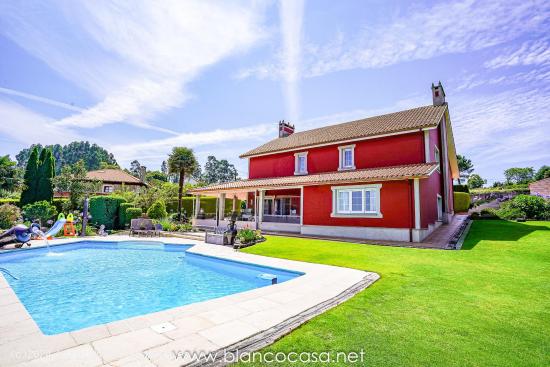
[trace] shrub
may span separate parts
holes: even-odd
[[[64,198],[55,198],[57,199],[53,199],[52,203],[55,207],[58,212],[66,212],[68,208],[68,204],[69,200]]]
[[[5,204],[9,204],[13,205],[18,206],[19,202],[19,199],[15,198],[0,198],[0,205]]]
[[[20,219],[21,215],[21,211],[17,206],[10,204],[2,204],[0,207],[0,229],[8,229],[12,227]]]
[[[508,205],[511,210],[521,211],[524,215],[523,217],[531,219],[544,219],[548,210],[549,205],[544,198],[535,196],[525,195],[518,195],[511,200]]]
[[[462,192],[454,192],[454,211],[457,212],[467,212],[470,206],[470,196],[468,193]]]
[[[130,223],[132,219],[139,218],[142,214],[142,210],[141,208],[131,207],[126,209],[126,213],[125,214],[127,223]]]
[[[118,223],[118,217],[120,204],[126,200],[121,197],[112,195],[114,196],[95,196],[90,199],[90,207],[89,211],[92,217],[90,222],[97,226],[104,224],[106,229],[114,229]]]
[[[510,205],[505,205],[500,209],[495,212],[497,216],[501,219],[508,220],[515,220],[519,218],[525,218],[525,213],[519,209],[510,207]]]
[[[147,214],[149,218],[155,219],[159,219],[167,217],[167,213],[166,208],[164,201],[160,200],[156,200],[147,211]]]
[[[46,201],[39,201],[34,203],[25,205],[23,208],[24,216],[27,220],[31,220],[32,221],[38,219],[41,225],[45,224],[49,219],[51,219],[57,215],[57,210],[53,205]]]
[[[255,242],[260,239],[262,238],[259,230],[253,230],[248,228],[244,228],[244,229],[239,230],[237,234],[237,237],[241,243],[246,244]]]
[[[182,224],[177,224],[176,230],[182,232],[188,232],[192,231],[192,224],[190,223],[180,223]]]
[[[118,226],[120,228],[125,228],[125,227],[129,222],[129,221],[126,215],[126,210],[131,207],[133,207],[133,203],[122,202],[119,207]]]
[[[454,192],[463,192],[470,193],[470,191],[468,185],[456,184],[458,185],[453,185],[453,188]]]

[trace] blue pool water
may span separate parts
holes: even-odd
[[[137,242],[81,242],[73,244],[52,247],[50,256],[44,248],[0,254],[0,265],[14,275],[18,280],[5,276],[19,298],[44,334],[56,334],[167,309],[271,285],[271,281],[258,276],[266,273],[276,275],[279,283],[297,277],[300,273],[224,260],[185,252],[190,246]]]

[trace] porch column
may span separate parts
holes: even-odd
[[[223,220],[224,219],[225,203],[226,194],[224,193],[220,193],[219,196],[219,205],[218,210],[219,210],[218,214],[219,220]]]
[[[260,190],[259,205],[258,213],[259,215],[259,223],[262,223],[263,221],[264,206],[265,190]]]
[[[303,216],[304,208],[303,204],[304,196],[304,188],[303,185],[300,189],[300,225],[303,225]]]
[[[255,190],[254,193],[254,209],[255,225],[256,229],[259,229],[259,224],[258,207],[257,190]]]
[[[414,178],[413,184],[414,194],[414,202],[415,224],[415,229],[418,230],[421,228],[421,220],[420,199],[420,189],[419,180],[418,178]]]
[[[237,211],[237,197],[238,196],[234,195],[233,196],[232,211],[235,212]]]
[[[193,213],[194,218],[198,218],[198,216],[200,212],[200,196],[201,195],[197,194],[195,200],[195,210],[194,215]]]

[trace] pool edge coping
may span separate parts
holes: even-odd
[[[254,351],[272,343],[310,319],[343,302],[367,287],[379,278],[378,274],[359,270],[267,257],[239,252],[213,245],[208,245],[201,241],[165,238],[154,239],[144,238],[133,238],[126,236],[111,236],[107,239],[100,237],[60,240],[52,245],[60,245],[89,240],[100,242],[135,241],[188,245],[193,245],[190,252],[199,255],[302,273],[302,276],[274,286],[263,287],[218,298],[182,306],[99,325],[75,331],[51,335],[43,334],[30,315],[27,314],[39,333],[33,333],[34,337],[54,340],[69,337],[75,342],[65,347],[53,348],[52,352],[45,352],[42,358],[58,355],[64,352],[87,345],[100,357],[103,363],[111,363],[117,360],[105,360],[101,352],[97,350],[93,343],[150,328],[164,318],[171,322],[202,316],[217,312],[221,314],[228,308],[237,307],[246,302],[259,299],[270,300],[278,305],[265,311],[278,309],[283,314],[289,303],[298,311],[288,311],[285,319],[265,329],[256,326],[257,331],[240,339],[236,342],[225,345],[214,338],[216,343],[206,337],[209,333],[201,334],[202,330],[191,334],[199,336],[225,351],[246,350]],[[167,337],[164,343],[141,349],[138,353],[150,360],[148,352],[184,339]],[[97,333],[105,329],[109,334],[87,342],[79,342],[75,336],[81,333]],[[272,297],[278,294],[288,294],[293,292],[302,301],[302,305],[291,301],[282,302]],[[133,323],[142,327],[132,327],[126,332],[114,334],[109,327],[115,324]],[[318,285],[311,294],[321,300],[310,306],[311,300],[299,293],[308,287]],[[196,307],[204,307],[203,312],[190,312],[187,316],[177,317]],[[5,346],[25,338],[21,337],[4,343],[0,342],[0,350]],[[14,363],[0,363],[4,365],[17,365],[23,362],[36,360],[32,358]],[[328,291],[318,286],[320,280],[330,286]],[[10,290],[15,293],[5,278],[0,276],[0,286],[4,281]],[[251,316],[264,311],[251,311],[247,314]],[[230,321],[215,323],[212,329]],[[17,297],[18,304],[26,310]],[[342,289],[340,282],[346,283]],[[235,322],[243,317],[236,317]],[[157,335],[165,336],[162,332]],[[297,282],[301,277],[303,281]],[[0,318],[6,316],[0,314]]]

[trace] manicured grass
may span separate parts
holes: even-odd
[[[499,221],[475,221],[462,251],[430,250],[363,245],[329,241],[276,237],[270,237],[265,243],[243,250],[249,253],[360,269],[377,272],[382,276],[375,284],[343,304],[317,317],[263,351],[273,352],[332,351],[365,351],[364,366],[550,366],[550,222],[534,222],[522,223]]]

